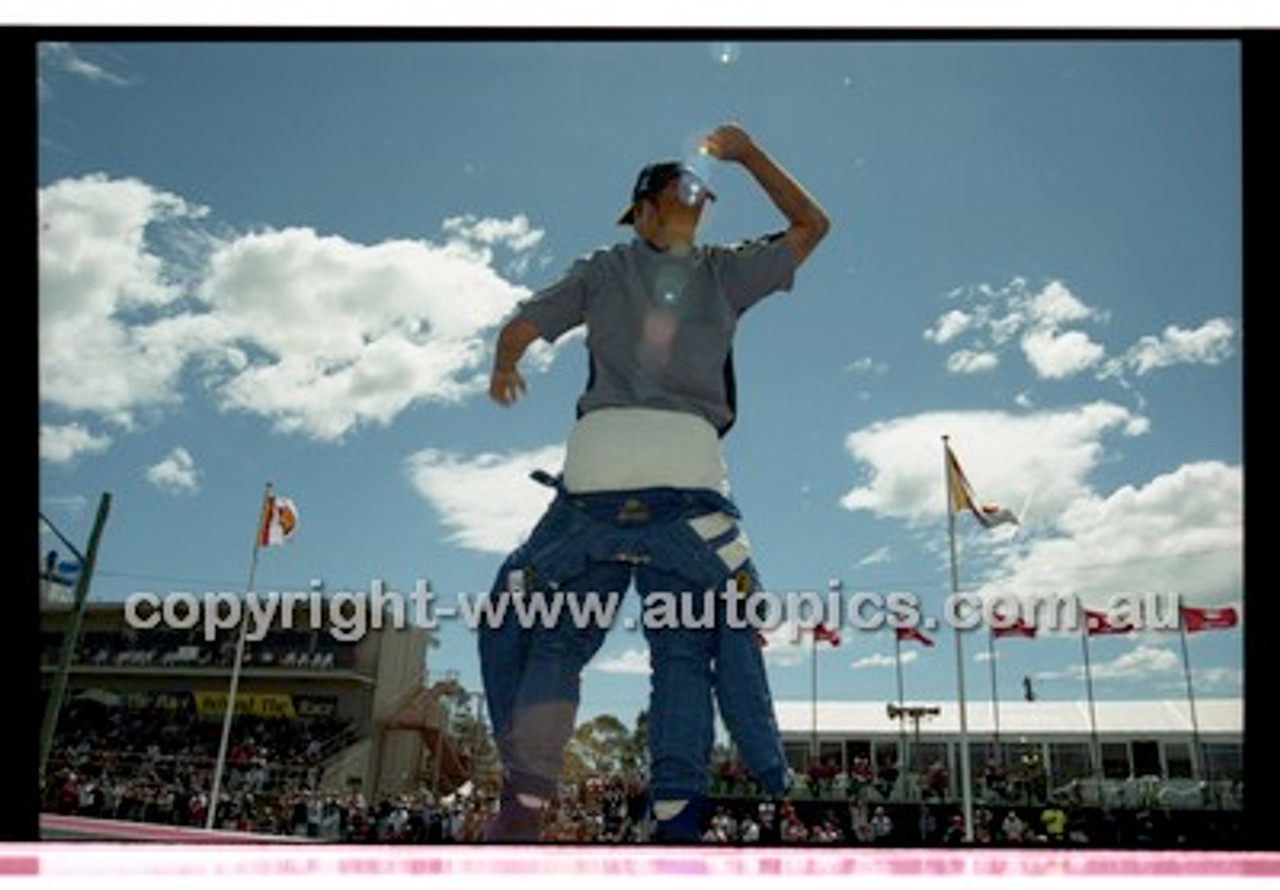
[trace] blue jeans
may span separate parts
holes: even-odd
[[[565,746],[573,730],[580,696],[580,673],[603,643],[606,626],[574,626],[566,608],[551,626],[521,624],[513,607],[515,600],[594,592],[605,605],[616,605],[633,580],[643,602],[646,638],[651,651],[652,683],[649,722],[652,791],[656,799],[682,799],[705,792],[713,735],[713,690],[726,724],[745,760],[770,794],[784,789],[785,765],[761,652],[752,627],[726,624],[723,593],[731,573],[714,551],[718,540],[704,541],[686,520],[720,511],[738,519],[737,507],[714,491],[657,489],[572,495],[562,488],[525,543],[504,560],[490,594],[494,606],[506,605],[502,621],[479,628],[479,652],[489,711],[506,775],[506,792],[551,797],[556,789]],[[741,590],[744,581],[760,586],[750,560],[733,573]],[[654,623],[647,619],[665,605],[664,617],[691,617],[695,621]]]

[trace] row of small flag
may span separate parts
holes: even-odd
[[[1182,606],[1180,610],[1182,620],[1181,629],[1188,633],[1235,628],[1239,622],[1238,610],[1231,606],[1208,608]],[[1126,634],[1138,629],[1132,622],[1114,620],[1106,613],[1084,609],[1085,629],[1088,635],[1107,635]],[[991,632],[994,637],[1019,637],[1034,638],[1037,634],[1037,628],[1020,619],[1005,626],[991,626]],[[821,622],[812,628],[814,643],[824,642],[838,647],[842,640],[838,629],[829,628]],[[898,641],[916,641],[928,647],[934,646],[934,641],[917,628],[897,627],[895,631]],[[762,647],[767,645],[767,640],[762,633],[757,638]]]

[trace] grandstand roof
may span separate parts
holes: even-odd
[[[1099,735],[1188,735],[1193,728],[1187,700],[1153,700],[1127,701],[1108,700],[1094,702]],[[1086,736],[1092,731],[1088,701],[1040,701],[999,702],[999,726],[1001,736]],[[818,734],[862,737],[895,735],[901,731],[899,721],[888,716],[886,701],[818,701],[817,714]],[[1197,700],[1195,704],[1197,726],[1202,735],[1243,735],[1243,699],[1237,698]],[[775,701],[775,712],[783,735],[809,734],[813,728],[813,706],[810,700]],[[906,706],[939,706],[940,714],[920,720],[920,736],[957,736],[960,732],[958,707],[956,701],[907,702]],[[972,735],[993,736],[996,718],[990,700],[968,701],[967,714],[968,731]],[[907,719],[906,726],[914,734],[914,722]]]

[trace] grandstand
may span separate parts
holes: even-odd
[[[1093,703],[1069,701],[1000,702],[998,716],[990,701],[969,701],[967,714],[974,841],[978,844],[1225,849],[1238,848],[1244,836],[1243,703],[1241,699],[1197,699],[1194,727],[1188,701],[1100,701]],[[955,701],[897,703],[807,700],[776,702],[775,708],[792,777],[790,792],[776,808],[760,792],[731,747],[714,766],[711,786],[715,813],[707,831],[718,843],[744,837],[743,825],[765,843],[937,846],[963,842],[966,819],[961,784],[959,712]],[[764,833],[766,806],[771,817],[772,831]]]
[[[466,695],[452,679],[425,685],[429,630],[386,623],[349,643],[336,638],[326,625],[312,627],[310,614],[300,606],[287,626],[279,617],[261,641],[246,641],[227,756],[219,826],[290,834],[309,821],[305,809],[316,803],[358,798],[369,805],[413,794],[445,795],[481,782],[490,768],[474,735],[458,737]],[[208,642],[201,628],[139,630],[127,624],[123,603],[87,603],[42,786],[46,812],[201,826],[219,745],[235,652],[235,632],[225,630]],[[42,589],[40,622],[42,707],[50,694],[71,612],[68,602]],[[482,721],[474,719],[465,724],[472,732]]]
[[[1188,700],[1095,702],[1092,710],[1086,701],[1001,701],[997,711],[989,701],[969,701],[967,719],[971,775],[979,791],[990,785],[1019,785],[1014,792],[1069,790],[1087,804],[1139,807],[1153,798],[1161,804],[1193,809],[1205,804],[1239,809],[1243,778],[1243,700],[1237,698],[1197,700],[1194,725]],[[839,784],[858,774],[886,799],[916,800],[927,793],[947,802],[960,799],[960,722],[957,702],[905,704],[902,709],[887,703],[822,701],[816,709],[808,701],[782,701],[775,706],[789,764],[797,774]],[[1198,739],[1200,757],[1192,757]]]

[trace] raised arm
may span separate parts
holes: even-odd
[[[710,154],[720,160],[739,163],[757,180],[772,202],[790,223],[784,237],[796,259],[797,267],[805,260],[828,231],[830,223],[825,212],[812,196],[766,153],[752,139],[738,124],[726,124],[719,127],[705,139],[704,145]]]

